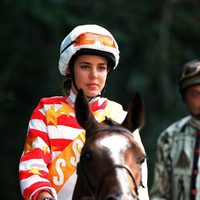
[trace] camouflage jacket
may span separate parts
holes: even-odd
[[[192,121],[190,115],[170,125],[167,129],[163,131],[158,139],[157,150],[157,160],[155,164],[154,181],[150,191],[151,200],[190,200],[191,186],[191,177],[193,169],[193,165],[194,153],[197,131],[197,129],[192,127],[190,122]],[[200,200],[200,159],[198,155],[198,160],[196,178],[195,182],[196,184],[196,193],[193,199],[196,200]],[[199,155],[199,149],[198,152]]]

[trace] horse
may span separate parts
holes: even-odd
[[[75,200],[138,200],[138,188],[142,186],[141,179],[141,166],[146,157],[145,152],[135,140],[133,136],[132,132],[143,125],[144,117],[144,105],[142,99],[138,93],[129,105],[126,117],[122,124],[119,124],[107,118],[101,123],[97,122],[89,107],[88,102],[82,90],[79,90],[75,103],[75,111],[77,120],[80,126],[86,130],[86,138],[85,143],[81,151],[80,159],[77,166],[77,179],[74,190],[72,199]]]

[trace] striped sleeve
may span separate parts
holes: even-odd
[[[48,179],[48,170],[47,166],[51,161],[51,157],[49,145],[49,140],[47,132],[46,121],[44,107],[43,100],[41,100],[37,107],[33,112],[29,121],[28,130],[25,142],[23,153],[20,160],[19,167],[19,174],[20,186],[22,194],[24,199],[35,199],[38,193],[42,190],[47,190],[55,196],[55,191],[52,187]]]

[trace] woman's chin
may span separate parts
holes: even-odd
[[[101,93],[97,92],[89,92],[87,93],[84,94],[89,98],[92,98],[99,95]]]

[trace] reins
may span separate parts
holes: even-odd
[[[97,190],[95,199],[98,199],[99,194],[103,185],[105,178],[116,168],[125,169],[128,173],[130,175],[135,187],[135,191],[137,200],[138,200],[138,187],[134,176],[128,167],[124,165],[116,164],[118,165],[114,165],[109,171],[105,173],[101,180],[101,181]]]

